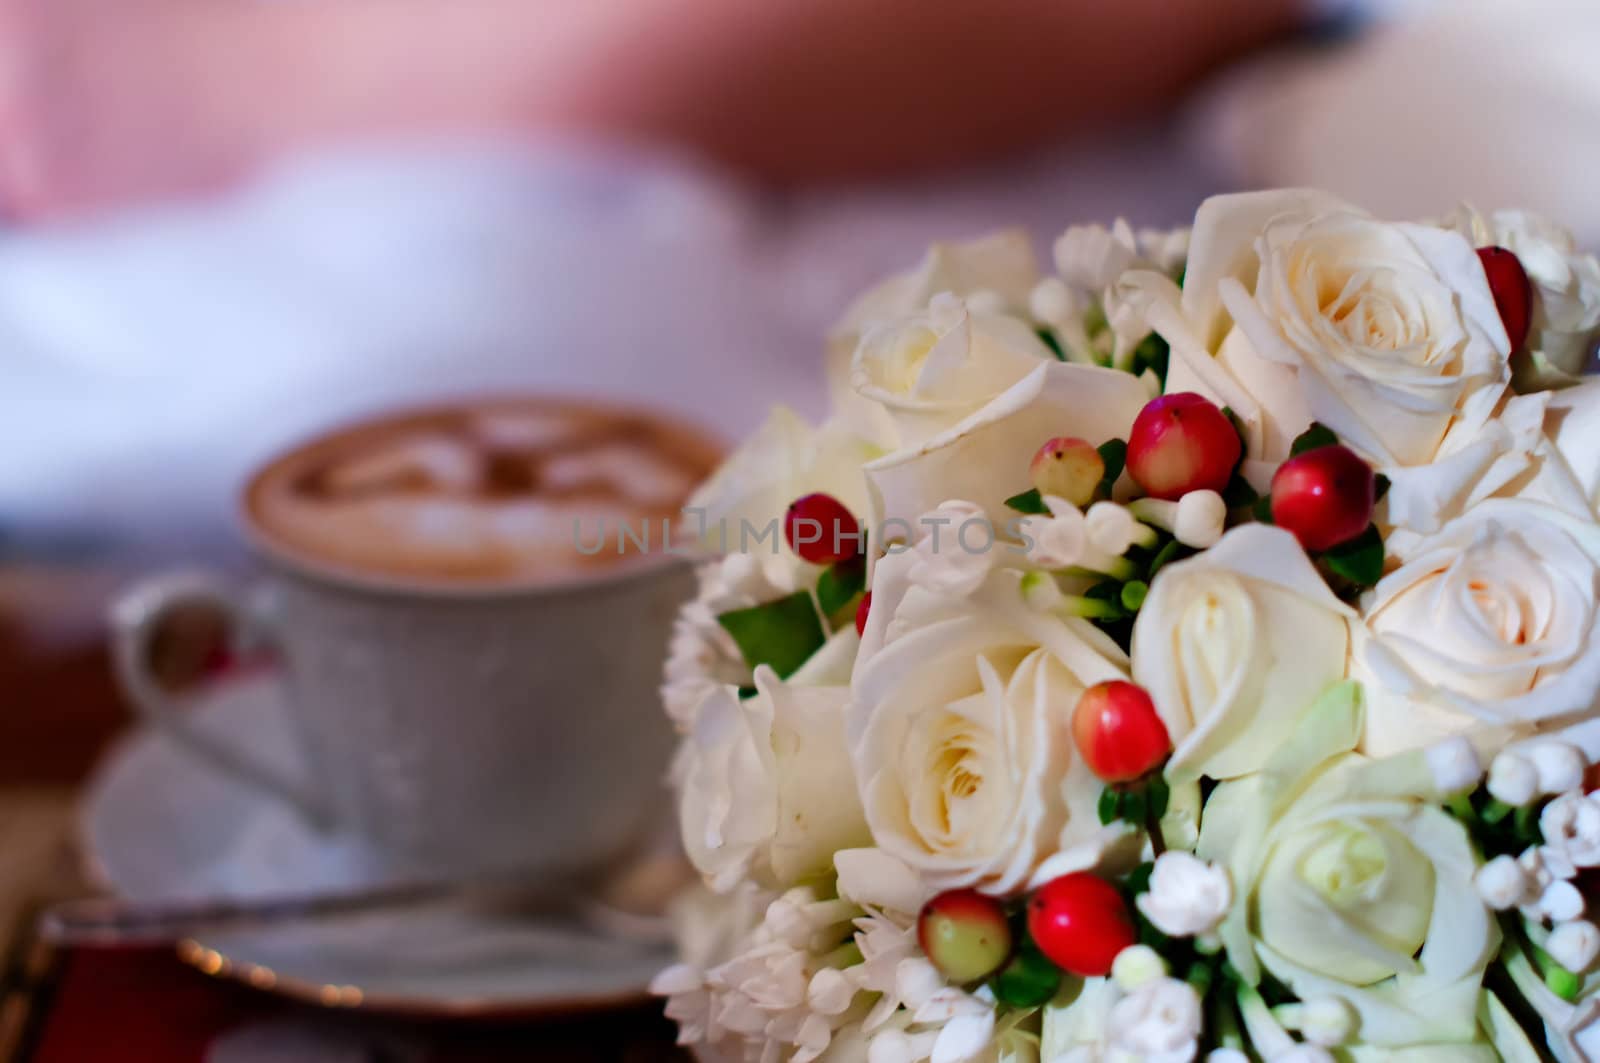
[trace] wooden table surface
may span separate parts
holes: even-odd
[[[104,647],[96,642],[42,647],[24,638],[20,626],[0,614],[0,1063],[199,1063],[227,1055],[216,1051],[217,1038],[324,1036],[362,1046],[355,1054],[330,1053],[326,1058],[441,1063],[498,1063],[515,1059],[560,1063],[681,1063],[689,1058],[672,1044],[673,1031],[656,1006],[577,1016],[530,1025],[410,1024],[354,1013],[330,1014],[211,979],[182,964],[168,950],[78,950],[53,954],[31,938],[32,920],[42,903],[84,892],[73,836],[76,791],[104,751],[132,722],[113,685]]]

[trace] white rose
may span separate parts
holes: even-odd
[[[1600,520],[1600,379],[1588,378],[1581,383],[1543,396],[1547,401],[1543,425],[1544,440],[1538,451],[1538,473],[1528,484],[1519,485],[1518,496],[1543,501],[1578,516]]]
[[[859,395],[884,407],[899,445],[913,446],[962,420],[1054,356],[1029,324],[1015,317],[978,313],[953,294],[940,293],[922,311],[894,321],[873,326],[864,333],[852,361],[850,382]]]
[[[951,499],[918,519],[917,529],[921,534],[912,549],[915,560],[908,572],[910,580],[918,586],[934,592],[962,597],[972,594],[984,583],[1000,549],[995,539],[995,530],[981,509],[976,504]]]
[[[702,703],[673,770],[680,790],[680,820],[686,853],[715,889],[725,892],[752,878],[766,885],[783,886],[831,867],[835,851],[865,843],[868,837],[850,768],[845,739],[846,687],[803,685],[803,670],[786,683],[764,666],[755,672],[756,695],[741,701],[734,687],[719,687]]]
[[[787,507],[800,496],[821,491],[838,499],[858,517],[865,518],[869,507],[868,490],[861,466],[878,452],[835,419],[815,429],[788,408],[776,406],[762,426],[733,453],[685,506],[689,526],[699,525],[705,548],[722,553],[750,553],[779,563],[769,567],[789,570],[788,582],[793,583],[792,571],[802,564],[785,543],[782,526]],[[774,570],[767,573],[782,583],[785,577]]]
[[[1185,852],[1169,851],[1156,858],[1149,882],[1149,890],[1135,899],[1139,909],[1162,933],[1175,937],[1194,937],[1212,932],[1230,909],[1232,902],[1232,887],[1226,869],[1209,863]]]
[[[1028,305],[1029,295],[1040,275],[1029,234],[1019,229],[1009,229],[967,242],[935,243],[915,268],[882,281],[859,297],[830,332],[827,353],[827,374],[835,408],[856,432],[884,446],[895,446],[894,430],[883,407],[858,395],[851,381],[853,360],[862,335],[872,327],[892,323],[925,310],[933,297],[945,291],[964,298],[980,294],[980,303],[998,304],[1008,312],[1021,313]]]
[[[1543,504],[1512,499],[1494,499],[1477,506],[1407,551],[1403,565],[1382,579],[1364,606],[1369,637],[1357,655],[1371,702],[1363,750],[1378,756],[1472,729],[1490,736],[1531,730],[1534,725],[1563,726],[1588,716],[1600,691],[1600,655],[1595,624],[1600,528]],[[1592,754],[1579,728],[1567,736]]]
[[[1245,471],[1262,482],[1271,465],[1287,458],[1292,440],[1314,420],[1325,424],[1393,480],[1388,507],[1405,518],[1431,520],[1442,496],[1459,505],[1479,477],[1503,483],[1531,463],[1522,440],[1494,419],[1509,383],[1508,341],[1474,247],[1459,234],[1429,226],[1379,221],[1332,197],[1312,191],[1278,191],[1214,197],[1202,205],[1196,219],[1183,290],[1156,274],[1132,274],[1127,282],[1148,304],[1144,313],[1173,348],[1168,391],[1197,391],[1231,407],[1245,425],[1250,460]],[[1404,474],[1465,453],[1431,478]]]
[[[1464,206],[1452,220],[1453,227],[1478,247],[1499,246],[1516,253],[1536,292],[1527,346],[1531,364],[1518,369],[1518,386],[1558,386],[1571,383],[1585,368],[1600,332],[1600,262],[1592,255],[1580,253],[1571,232],[1529,211],[1502,210],[1485,215]]]
[[[1110,1017],[1112,1049],[1127,1052],[1148,1063],[1188,1063],[1196,1057],[1202,1022],[1201,1002],[1194,988],[1185,982],[1171,978],[1160,978],[1143,984],[1112,1007]]]
[[[1086,686],[1123,676],[1126,659],[1110,640],[1088,623],[1046,616],[1025,606],[1016,570],[997,570],[974,595],[963,598],[935,593],[912,584],[908,572],[917,560],[909,551],[880,558],[872,582],[873,599],[852,683],[848,735],[867,820],[877,846],[913,867],[932,889],[977,886],[1001,895],[1022,887],[1041,859],[1060,850],[1082,851],[1082,867],[1093,866],[1105,845],[1122,835],[1120,828],[1101,828],[1094,809],[1101,785],[1080,761],[1070,736],[1069,715]]]
[[[1484,970],[1498,952],[1498,930],[1473,884],[1478,860],[1465,829],[1439,806],[1426,772],[1349,753],[1359,736],[1362,706],[1354,684],[1342,684],[1304,715],[1300,730],[1274,753],[1266,771],[1218,785],[1206,803],[1197,855],[1227,867],[1234,886],[1234,906],[1218,932],[1234,968],[1252,985],[1263,968],[1285,983],[1301,1000],[1337,998],[1355,1010],[1361,1044],[1391,1048],[1419,1043],[1470,1044],[1478,1039],[1477,1013]]]
[[[1147,399],[1141,384],[1130,374],[1109,369],[1050,361],[1042,364],[973,415],[918,446],[901,449],[868,463],[863,469],[871,486],[874,507],[871,527],[888,537],[910,538],[914,520],[951,498],[974,501],[989,517],[998,532],[1011,526],[1017,515],[1005,506],[1006,499],[1031,487],[1028,465],[1037,449],[1050,438],[1068,433],[1097,446],[1113,438],[1124,438]]]
[[[1351,611],[1334,597],[1289,532],[1249,523],[1230,532],[1211,550],[1163,568],[1153,581],[1133,630],[1134,681],[1147,688],[1175,746],[1167,771],[1175,779],[1232,777],[1256,770],[1321,692],[1346,674]]]

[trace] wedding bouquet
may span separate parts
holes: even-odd
[[[688,512],[717,554],[678,621],[666,669],[664,704],[684,737],[674,770],[684,846],[710,888],[682,904],[683,956],[653,987],[703,1059],[882,1063],[1600,1059],[1600,805],[1600,628],[1600,383],[1578,377],[1600,331],[1600,266],[1558,228],[1519,211],[1390,224],[1317,191],[1274,191],[1209,199],[1186,231],[1073,227],[1058,240],[1047,276],[1019,233],[933,248],[919,267],[864,295],[828,341],[834,414],[817,427],[780,408],[702,489]]]

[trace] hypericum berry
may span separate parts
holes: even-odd
[[[928,902],[921,911],[918,923],[919,943],[931,962],[952,982],[968,983],[985,977],[1002,967],[1011,956],[1012,942],[1009,924],[1000,901],[969,888],[941,893]]]
[[[1207,489],[1223,493],[1241,456],[1242,446],[1237,430],[1223,411],[1200,395],[1185,392],[1161,396],[1148,403],[1136,418],[1128,440],[1127,470],[1148,496],[1172,501],[1191,491]]]
[[[1108,974],[1118,953],[1135,943],[1136,935],[1133,921],[1121,894],[1107,881],[1087,872],[1077,872],[1054,879],[1039,888],[1029,900],[1027,914],[1029,931],[1033,941],[1048,959],[1069,973],[1082,977],[1100,977]]]
[[[855,626],[858,636],[863,635],[868,618],[871,606],[872,593],[868,591],[863,596],[858,605],[855,615]]]
[[[1341,445],[1329,445],[1304,452],[1280,465],[1271,483],[1271,510],[1274,523],[1292,532],[1308,552],[1323,551],[1362,535],[1371,521],[1376,499],[1376,479],[1372,468],[1352,451]]]
[[[805,561],[815,564],[832,564],[855,556],[860,547],[859,526],[855,517],[842,502],[824,493],[813,493],[798,498],[787,508],[784,527],[785,540],[793,551]]]
[[[1035,454],[1030,464],[1030,473],[1033,484],[1040,494],[1058,497],[1076,506],[1083,507],[1092,502],[1106,471],[1103,458],[1094,446],[1081,438],[1055,437],[1045,442]]]
[[[1531,322],[1533,297],[1532,285],[1518,256],[1509,250],[1501,247],[1486,247],[1478,249],[1477,253],[1483,266],[1496,306],[1509,338],[1513,352],[1521,347],[1526,339]]]
[[[1100,779],[1109,783],[1128,782],[1142,777],[1160,765],[1172,749],[1170,737],[1148,693],[1141,687],[1131,682],[1116,680],[1099,683],[1085,691],[1074,710],[1072,725],[1074,741],[1087,766]]]

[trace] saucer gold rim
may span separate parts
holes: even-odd
[[[265,966],[231,957],[195,939],[184,939],[175,946],[178,960],[206,976],[328,1010],[365,1012],[403,1018],[504,1021],[577,1015],[641,1006],[654,999],[645,989],[590,994],[569,998],[554,997],[516,1003],[500,1000],[467,998],[446,1000],[371,992],[354,985],[324,983],[283,975]]]

